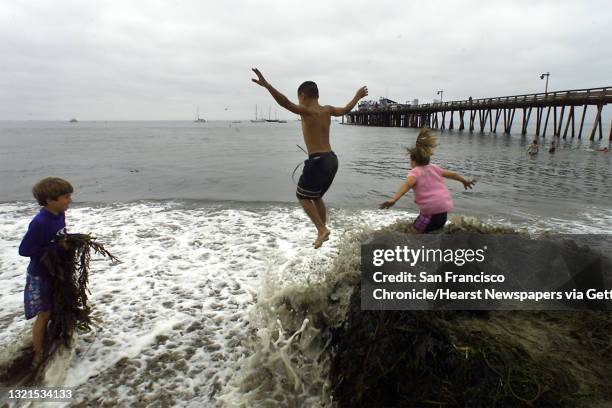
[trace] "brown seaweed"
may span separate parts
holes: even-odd
[[[59,238],[57,245],[48,247],[41,259],[53,282],[53,306],[49,333],[51,341],[58,339],[62,339],[65,345],[69,345],[74,331],[85,332],[90,331],[92,323],[91,316],[91,308],[88,303],[88,289],[89,267],[92,251],[96,254],[107,257],[112,261],[119,261],[89,234],[66,234]]]
[[[612,311],[361,311],[360,284],[356,282],[345,319],[339,327],[331,328],[332,357],[330,375],[335,406],[342,408],[418,407],[602,407],[612,403]],[[493,227],[467,217],[462,217],[444,228],[444,233],[466,232],[490,234],[519,234],[526,237],[526,233],[501,226]],[[398,223],[386,229],[385,233],[406,232],[407,223]]]
[[[592,401],[611,401],[610,389],[606,384],[611,373],[609,339],[612,316],[609,312],[488,312],[408,311],[361,311],[359,293],[356,289],[345,326],[333,333],[333,357],[331,371],[334,398],[340,407],[522,407],[564,407],[589,406]],[[532,322],[543,326],[540,333],[522,339],[521,324],[526,329]],[[546,333],[557,328],[555,321],[568,328],[557,333]],[[577,337],[571,340],[563,336],[573,332]],[[550,335],[550,339],[537,345],[539,336],[544,339]]]

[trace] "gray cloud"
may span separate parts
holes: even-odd
[[[444,89],[445,100],[543,91],[539,73],[550,71],[551,88],[558,90],[611,85],[612,57],[609,29],[612,25],[612,2],[528,1],[493,2],[489,1],[335,2],[332,7],[329,2],[234,1],[226,4],[194,1],[86,2],[56,1],[13,1],[0,3],[0,119],[147,119],[190,119],[199,105],[202,116],[211,119],[250,118],[257,103],[264,112],[273,101],[264,90],[251,83],[250,67],[258,66],[276,87],[295,100],[296,87],[307,78],[319,83],[322,103],[345,104],[359,86],[367,84],[374,99],[387,93],[390,98],[402,101],[414,98],[430,101],[438,89]]]

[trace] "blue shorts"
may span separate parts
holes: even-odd
[[[33,276],[28,273],[26,280],[26,285],[24,289],[24,300],[25,316],[27,320],[37,316],[39,313],[51,310],[53,299],[53,290],[51,278],[45,275]]]
[[[331,185],[338,169],[338,160],[336,154],[332,151],[329,152],[315,153],[309,155],[309,157],[304,163],[303,172],[299,180],[296,193],[298,199],[316,199],[322,197]]]

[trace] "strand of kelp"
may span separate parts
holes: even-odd
[[[47,247],[41,259],[43,264],[52,278],[53,296],[53,304],[49,336],[51,340],[62,339],[65,345],[69,345],[74,331],[86,332],[91,330],[91,309],[88,303],[88,291],[89,267],[92,251],[96,254],[107,257],[114,262],[118,262],[117,258],[110,253],[101,243],[96,242],[95,238],[87,234],[64,234],[58,241],[58,245]]]

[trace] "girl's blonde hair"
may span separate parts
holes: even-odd
[[[431,131],[427,128],[422,128],[419,133],[414,147],[407,149],[410,155],[410,159],[416,162],[417,165],[426,165],[430,163],[430,158],[433,154],[433,150],[437,145],[437,139]]]

